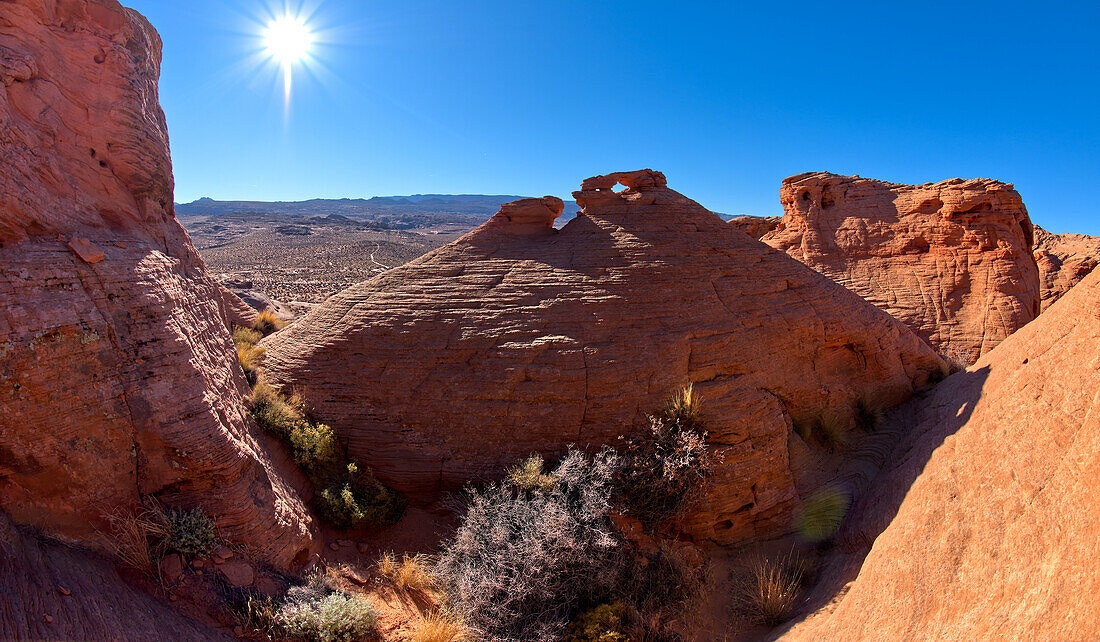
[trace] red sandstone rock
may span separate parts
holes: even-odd
[[[781,217],[736,216],[729,221],[730,225],[744,232],[754,238],[759,239],[781,226]]]
[[[1039,269],[1042,305],[1044,311],[1066,292],[1092,272],[1100,260],[1100,237],[1096,237],[1077,234],[1052,234],[1036,225],[1034,255]]]
[[[162,558],[159,564],[160,571],[163,578],[169,582],[174,582],[178,581],[182,574],[183,570],[183,562],[181,558],[178,554],[171,554]]]
[[[251,566],[246,562],[234,560],[230,560],[217,567],[217,568],[227,580],[234,586],[240,588],[246,587],[252,585],[255,578],[254,572]]]
[[[0,640],[159,640],[163,639],[205,641],[230,639],[217,630],[183,615],[163,601],[141,590],[122,577],[113,563],[99,555],[86,553],[72,547],[34,538],[15,528],[7,517],[0,511]]]
[[[596,448],[646,424],[645,413],[655,411],[671,391],[691,381],[703,400],[712,444],[725,458],[715,475],[715,488],[688,527],[696,538],[730,542],[782,526],[796,495],[787,458],[791,422],[812,419],[828,408],[848,420],[856,398],[868,391],[896,404],[940,370],[943,362],[905,326],[824,277],[729,226],[716,215],[667,187],[662,173],[647,170],[587,179],[576,198],[586,209],[559,231],[547,226],[536,234],[515,234],[507,212],[537,210],[543,224],[561,209],[529,199],[506,207],[489,222],[455,242],[336,295],[285,330],[265,339],[269,377],[300,392],[318,415],[346,437],[351,455],[374,469],[379,479],[426,502],[471,480],[499,477],[511,464],[535,451],[554,458],[569,443]],[[619,194],[611,190],[616,181],[630,186]]]
[[[295,493],[287,487],[259,444],[242,398],[248,390],[231,345],[220,291],[172,213],[173,185],[166,127],[157,97],[160,38],[141,16],[111,0],[19,0],[4,2],[0,13],[0,303],[0,506],[16,522],[32,525],[62,539],[96,542],[110,529],[100,516],[105,509],[138,510],[143,497],[156,496],[168,506],[201,506],[217,520],[219,535],[250,549],[257,558],[284,569],[311,550],[311,517]]]
[[[1034,232],[1021,198],[1011,185],[988,179],[955,179],[917,186],[819,172],[796,175],[782,181],[781,198],[785,212],[780,227],[764,236],[762,241],[787,253],[834,280],[906,323],[939,351],[969,363],[1040,314],[1038,271],[1031,253]]]
[[[1096,270],[1029,325],[1016,332],[965,372],[951,376],[901,418],[909,435],[895,451],[891,466],[873,482],[871,494],[857,505],[854,518],[836,547],[850,558],[843,581],[854,580],[847,592],[784,636],[783,640],[1100,640],[1100,575],[1095,571],[1100,545],[1100,271]]]

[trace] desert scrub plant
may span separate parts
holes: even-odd
[[[289,602],[277,611],[275,621],[288,636],[323,642],[356,642],[374,634],[378,617],[375,610],[368,601],[348,594],[336,592],[322,597]]]
[[[796,423],[795,428],[799,435],[807,444],[814,443],[827,450],[834,451],[842,447],[847,441],[848,437],[845,423],[838,413],[825,408],[814,418]]]
[[[263,335],[259,332],[253,329],[240,326],[235,326],[232,333],[232,338],[235,345],[254,345],[259,342]]]
[[[646,434],[627,442],[616,480],[622,512],[639,520],[648,530],[679,515],[704,490],[707,477],[713,464],[713,457],[706,446],[706,433],[698,396],[694,392],[692,385],[688,385],[672,396],[661,411],[650,417],[650,425]]]
[[[266,350],[260,346],[243,344],[236,344],[236,351],[239,363],[243,371],[250,386],[256,385],[259,377],[259,367],[263,358],[266,354]]]
[[[251,329],[259,333],[263,336],[271,334],[285,327],[285,322],[277,317],[276,313],[270,307],[256,314],[258,315],[251,325]]]
[[[564,642],[628,642],[629,638],[627,634],[627,607],[620,601],[598,605],[580,614],[570,624],[566,631]]]
[[[838,486],[828,485],[811,494],[797,509],[794,516],[795,529],[807,542],[816,544],[827,541],[838,531],[850,507],[850,499],[848,494]]]
[[[560,638],[572,616],[584,606],[611,592],[623,566],[622,546],[609,519],[618,456],[608,448],[592,457],[571,448],[552,474],[556,482],[548,492],[527,493],[506,482],[467,490],[465,511],[453,536],[445,542],[434,571],[451,604],[477,634],[489,639],[504,641],[542,640]]]
[[[544,460],[542,456],[536,454],[525,460],[520,464],[510,469],[505,480],[517,488],[529,492],[539,491],[547,492],[553,488],[555,481],[552,475],[544,473]]]
[[[868,393],[864,393],[855,401],[854,412],[857,425],[867,432],[873,432],[877,430],[885,419],[886,414],[884,409],[881,404],[872,396]]]
[[[348,460],[346,453],[340,444],[334,429],[323,423],[313,421],[307,417],[304,402],[296,395],[287,398],[261,377],[254,387],[249,402],[250,409],[258,424],[265,430],[279,437],[289,446],[296,463],[300,466],[315,488],[314,507],[323,519],[339,528],[350,528],[365,525],[379,526],[395,523],[404,514],[405,500],[402,496],[377,481],[369,469],[360,469],[357,463]]]
[[[200,508],[196,508],[189,511],[171,509],[165,513],[165,518],[168,528],[166,543],[167,549],[191,556],[201,556],[207,554],[213,547],[216,541],[215,528],[215,521],[211,518]]]
[[[109,550],[122,565],[136,570],[148,576],[154,576],[163,553],[170,531],[162,511],[147,507],[136,513],[118,509],[108,513],[104,516],[110,527],[110,531],[104,539]]]
[[[468,629],[456,615],[443,609],[437,609],[431,612],[413,627],[409,637],[410,642],[465,642],[473,640]]]
[[[801,596],[806,568],[805,562],[792,552],[777,558],[770,558],[759,556],[751,560],[746,575],[735,586],[734,603],[744,615],[754,622],[767,626],[775,626],[790,618]]]
[[[418,554],[411,556],[405,554],[397,567],[393,577],[393,582],[398,588],[408,591],[425,592],[430,590],[435,586],[436,581],[432,574],[430,560],[426,555]]]

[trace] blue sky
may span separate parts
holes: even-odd
[[[1097,3],[936,2],[900,3],[575,1],[305,0],[318,39],[310,72],[296,67],[290,107],[285,109],[277,66],[259,64],[260,26],[275,0],[122,0],[151,19],[165,40],[161,98],[169,123],[179,202],[199,198],[277,200],[425,193],[553,194],[565,197],[588,175],[648,167],[663,170],[674,188],[717,211],[734,214],[779,215],[778,188],[784,176],[820,169],[915,184],[955,177],[990,177],[1015,183],[1036,222],[1053,231],[1100,234],[1100,207],[1092,198],[1100,164],[1100,51],[1096,46],[1100,15]]]

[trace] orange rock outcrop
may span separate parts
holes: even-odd
[[[500,477],[511,464],[535,451],[553,458],[569,443],[596,448],[640,427],[672,390],[692,381],[703,400],[712,444],[723,457],[712,492],[688,526],[696,539],[728,542],[783,527],[796,498],[787,448],[792,422],[811,420],[827,409],[847,420],[861,394],[872,393],[890,403],[904,400],[943,366],[938,356],[907,327],[814,271],[736,230],[693,201],[667,187],[662,173],[646,170],[589,178],[575,196],[583,211],[558,231],[550,225],[563,209],[558,198],[528,199],[504,206],[490,221],[453,243],[331,297],[287,329],[265,340],[268,376],[301,394],[320,418],[332,424],[347,441],[351,455],[373,468],[380,480],[424,502],[471,481]]]
[[[217,519],[219,534],[263,561],[284,569],[312,550],[311,517],[295,493],[283,482],[258,441],[243,401],[248,389],[231,345],[221,287],[212,279],[172,212],[173,183],[166,126],[157,95],[161,43],[156,32],[140,15],[111,0],[20,0],[4,2],[0,14],[0,267],[0,508],[16,523],[30,525],[63,540],[97,543],[108,530],[101,516],[106,510],[136,510],[144,497],[155,496],[169,506],[200,506]]]
[[[1036,225],[1034,255],[1039,269],[1042,306],[1044,311],[1069,290],[1094,270],[1100,261],[1100,237],[1077,234],[1053,234]]]
[[[945,380],[905,418],[907,436],[858,508],[836,549],[854,559],[848,574],[852,581],[833,603],[792,628],[782,640],[1052,640],[1083,641],[1100,639],[1100,575],[1095,571],[1100,547],[1100,272],[1096,270],[1029,325],[1013,334],[969,369]]]
[[[1040,314],[1039,272],[1032,255],[1033,229],[1024,204],[1012,185],[988,179],[955,179],[915,186],[817,172],[796,175],[782,181],[781,198],[785,213],[779,227],[761,240],[805,263],[906,323],[940,352],[969,363]]]

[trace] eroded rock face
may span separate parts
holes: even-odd
[[[738,216],[730,219],[729,224],[734,227],[744,232],[753,238],[759,239],[780,227],[782,218],[780,217]]]
[[[988,179],[956,179],[916,186],[817,172],[785,178],[780,193],[785,212],[780,227],[764,236],[761,240],[814,268],[906,323],[940,352],[970,363],[1038,315],[1040,310],[1038,271],[1031,253],[1033,228],[1021,198],[1011,185]]]
[[[1039,269],[1042,306],[1044,311],[1071,288],[1082,280],[1095,269],[1100,260],[1100,237],[1089,236],[1078,234],[1053,234],[1035,225],[1035,239],[1034,256]]]
[[[854,581],[838,600],[792,629],[782,640],[1092,640],[1100,638],[1100,576],[1095,570],[1100,543],[1100,397],[1100,272],[1095,271],[1029,325],[1015,333],[968,370],[950,377],[917,407],[908,426],[909,438],[896,449],[891,466],[876,480],[836,549],[859,557],[848,575]]]
[[[0,16],[0,371],[0,505],[16,523],[30,524],[60,538],[95,542],[108,530],[100,516],[106,509],[136,509],[144,496],[154,495],[170,506],[201,506],[217,519],[221,535],[283,569],[311,546],[311,520],[301,501],[283,482],[256,441],[243,401],[247,388],[231,347],[221,289],[210,277],[172,211],[173,185],[164,118],[157,97],[161,40],[143,17],[111,0],[20,0],[4,3]]]
[[[549,224],[563,210],[558,199],[529,199],[505,206],[490,221],[453,243],[338,294],[266,342],[268,375],[275,381],[296,390],[347,439],[351,455],[373,468],[380,480],[425,502],[469,481],[499,478],[510,465],[534,452],[557,457],[568,443],[597,448],[640,426],[673,390],[691,381],[703,401],[713,446],[724,456],[712,493],[688,526],[695,538],[729,542],[784,526],[796,496],[786,450],[792,422],[815,417],[828,407],[847,420],[858,395],[868,391],[896,404],[943,366],[933,351],[902,324],[803,265],[741,233],[693,201],[666,187],[662,173],[645,170],[589,178],[575,197],[584,210],[559,231]]]

